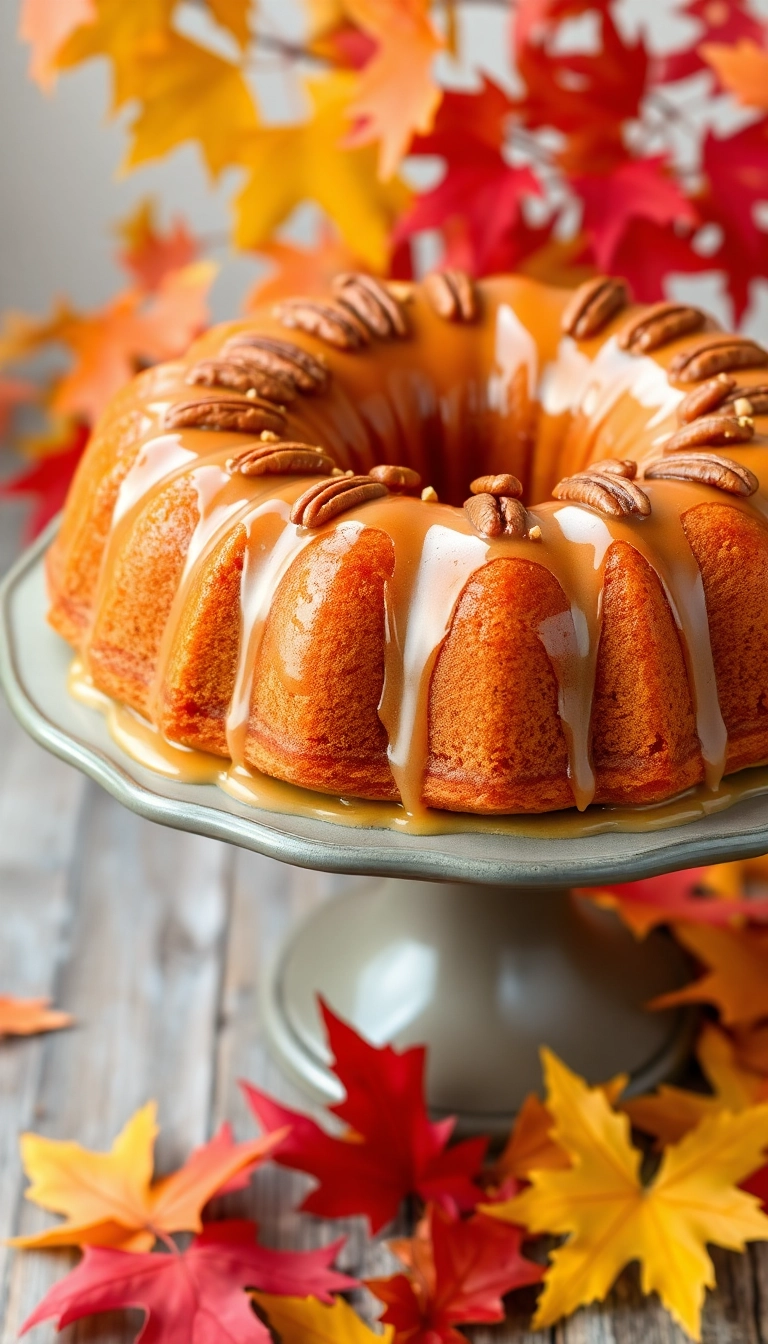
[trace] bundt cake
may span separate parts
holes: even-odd
[[[601,276],[570,292],[509,275],[478,282],[447,270],[416,284],[382,282],[359,273],[339,276],[327,301],[297,299],[205,333],[185,359],[147,370],[118,396],[95,433],[77,472],[48,562],[51,624],[78,652],[95,687],[149,720],[165,738],[306,788],[348,797],[401,800],[409,813],[428,807],[488,814],[538,812],[601,803],[646,804],[768,759],[768,535],[762,478],[768,478],[768,353],[752,340],[723,333],[702,311],[681,304],[633,305],[623,282]]]

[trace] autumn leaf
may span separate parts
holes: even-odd
[[[63,506],[73,476],[90,434],[90,428],[81,422],[76,421],[67,426],[66,437],[51,455],[42,457],[30,466],[0,484],[0,498],[31,497],[35,502],[24,529],[24,541],[31,541],[43,530]]]
[[[354,88],[354,76],[347,72],[334,72],[322,79],[307,80],[307,90],[313,107],[310,120],[289,126],[263,128],[253,136],[243,158],[250,174],[235,203],[235,241],[240,248],[257,249],[268,241],[276,229],[307,199],[319,205],[338,228],[347,245],[374,271],[385,271],[391,250],[390,235],[392,224],[409,197],[401,182],[380,183],[376,176],[375,152],[368,147],[345,151],[340,143],[348,127],[347,111]]]
[[[615,167],[609,175],[584,175],[570,177],[570,183],[583,203],[583,228],[590,241],[596,264],[602,270],[612,272],[615,268],[615,259],[629,224],[636,219],[645,219],[662,226],[670,224],[693,226],[699,218],[693,205],[683,194],[679,184],[666,169],[662,157],[629,160]]]
[[[0,1037],[9,1036],[27,1036],[45,1032],[61,1030],[71,1025],[74,1020],[70,1014],[50,1008],[50,1000],[46,998],[20,998],[8,995],[0,995]]]
[[[244,302],[243,311],[248,312],[284,297],[299,294],[307,296],[327,296],[332,280],[341,272],[365,269],[363,261],[351,251],[327,221],[323,221],[318,240],[312,248],[306,248],[279,241],[265,244],[260,249],[259,255],[271,263],[270,272],[252,287]]]
[[[486,1185],[503,1188],[507,1183],[527,1180],[530,1170],[562,1169],[570,1166],[570,1158],[553,1136],[554,1120],[552,1115],[536,1094],[528,1094],[519,1110],[506,1145],[486,1177]],[[615,1105],[628,1084],[628,1075],[622,1074],[600,1086],[610,1105]]]
[[[712,1002],[718,1009],[725,1025],[750,1024],[768,1016],[768,931],[753,929],[718,928],[705,925],[677,924],[674,928],[675,938],[710,970],[702,978],[689,985],[655,998],[650,1006],[659,1009],[686,1003]]]
[[[701,55],[716,73],[723,87],[734,95],[741,104],[763,110],[768,110],[768,52],[751,38],[743,38],[733,45],[718,43],[705,43],[700,48]]]
[[[166,233],[162,232],[157,222],[155,201],[151,198],[144,198],[130,215],[118,223],[116,231],[122,245],[119,255],[120,264],[132,275],[139,288],[148,292],[156,291],[169,273],[184,268],[196,260],[198,253],[198,244],[181,219],[176,218]]]
[[[701,70],[706,65],[701,50],[709,42],[732,45],[742,38],[751,38],[758,41],[762,38],[763,30],[759,21],[749,10],[747,0],[688,0],[684,12],[686,18],[694,20],[695,26],[688,44],[678,49],[654,56],[655,82],[659,84],[685,79]]]
[[[252,0],[208,0],[208,5],[216,21],[233,35],[244,51],[250,43],[251,33]]]
[[[525,1259],[520,1252],[523,1233],[520,1228],[505,1225],[478,1214],[467,1219],[453,1218],[430,1206],[415,1236],[407,1242],[392,1243],[396,1254],[405,1261],[410,1273],[366,1281],[366,1286],[387,1308],[381,1320],[395,1327],[394,1342],[408,1340],[410,1344],[462,1344],[465,1337],[453,1328],[459,1324],[496,1322],[504,1319],[503,1296],[515,1289],[541,1280],[543,1267]]]
[[[22,41],[30,42],[32,48],[29,71],[31,77],[46,91],[50,91],[54,83],[57,54],[69,36],[80,26],[92,23],[96,16],[95,0],[22,0],[19,23],[19,36]]]
[[[109,58],[112,81],[112,113],[118,111],[132,98],[141,96],[142,61],[161,58],[171,32],[171,19],[178,0],[132,0],[128,5],[122,0],[94,0],[95,12],[93,21],[78,27],[60,47],[56,56],[56,69],[69,69],[97,56]]]
[[[22,1334],[44,1320],[54,1319],[59,1328],[96,1313],[127,1308],[143,1309],[146,1319],[141,1335],[146,1344],[216,1344],[225,1338],[233,1344],[271,1344],[270,1332],[253,1310],[246,1288],[259,1287],[274,1294],[313,1295],[330,1303],[331,1293],[356,1286],[356,1281],[329,1268],[342,1243],[307,1252],[280,1252],[255,1245],[256,1225],[243,1219],[209,1224],[185,1251],[168,1254],[131,1254],[111,1248],[87,1247],[80,1265],[50,1291],[22,1326]]]
[[[352,146],[379,142],[379,173],[385,181],[393,176],[414,135],[429,132],[442,94],[431,73],[434,61],[444,42],[430,20],[428,0],[345,0],[345,8],[352,21],[376,43],[375,52],[360,74],[348,114],[357,122],[347,140]]]
[[[734,889],[734,882],[745,881],[754,873],[764,877],[763,870],[743,865],[737,870],[735,865],[728,864],[684,870],[626,884],[618,884],[610,887],[577,889],[577,895],[593,900],[604,908],[617,910],[624,922],[638,937],[644,937],[649,930],[657,925],[683,921],[687,923],[729,924],[736,918],[748,918],[755,921],[768,919],[768,898],[744,896],[741,889]]]
[[[372,1330],[343,1298],[336,1298],[329,1306],[310,1297],[278,1296],[256,1290],[252,1296],[267,1317],[282,1344],[394,1344],[392,1327],[386,1326],[383,1332]]]
[[[394,1218],[405,1196],[415,1192],[425,1201],[452,1201],[461,1208],[473,1208],[479,1193],[472,1180],[480,1168],[487,1144],[485,1139],[464,1141],[448,1148],[455,1121],[451,1119],[433,1123],[428,1118],[424,1096],[425,1047],[411,1047],[401,1052],[390,1046],[374,1047],[320,1003],[333,1061],[331,1067],[345,1089],[345,1100],[329,1109],[348,1126],[341,1138],[329,1134],[308,1117],[292,1111],[249,1084],[242,1084],[246,1098],[259,1123],[268,1132],[290,1126],[290,1131],[275,1158],[278,1163],[313,1175],[320,1184],[305,1199],[301,1209],[325,1218],[367,1215],[374,1233]]]
[[[765,273],[768,263],[768,234],[761,225],[759,209],[768,197],[768,136],[764,119],[729,136],[705,135],[702,147],[702,167],[705,185],[696,203],[703,219],[716,226],[721,238],[720,246],[710,255],[709,265],[725,269],[737,321],[741,319],[750,301],[752,280]]]
[[[768,1141],[768,1103],[752,1107],[736,1116],[724,1111],[705,1119],[678,1144],[667,1148],[655,1178],[646,1186],[640,1180],[641,1153],[630,1144],[628,1117],[613,1112],[601,1089],[590,1088],[547,1050],[542,1052],[547,1086],[546,1104],[555,1119],[554,1136],[572,1158],[569,1170],[531,1171],[529,1188],[505,1204],[487,1205],[486,1214],[526,1226],[530,1232],[566,1236],[565,1244],[553,1251],[533,1325],[542,1329],[593,1300],[603,1300],[619,1272],[632,1261],[640,1260],[642,1291],[657,1293],[674,1318],[695,1340],[700,1337],[700,1317],[705,1288],[715,1286],[714,1270],[706,1248],[707,1242],[742,1251],[747,1241],[768,1238],[768,1218],[759,1211],[757,1200],[735,1187],[762,1163],[762,1152]]]
[[[258,1165],[278,1147],[285,1134],[279,1132],[238,1145],[233,1142],[230,1128],[225,1124],[214,1138],[191,1154],[186,1164],[173,1174],[152,1182],[154,1140],[158,1134],[155,1103],[148,1103],[129,1120],[108,1153],[91,1152],[72,1142],[62,1142],[27,1133],[20,1140],[23,1167],[31,1182],[25,1197],[39,1206],[66,1216],[66,1222],[41,1233],[13,1240],[13,1245],[38,1248],[71,1245],[109,1246],[135,1252],[150,1250],[158,1236],[179,1231],[201,1231],[201,1208],[235,1176]]]

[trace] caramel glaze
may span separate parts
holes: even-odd
[[[715,798],[724,772],[768,758],[768,732],[729,742],[716,682],[697,518],[742,515],[744,538],[767,539],[768,485],[746,501],[695,483],[665,480],[641,482],[652,504],[649,518],[612,518],[586,506],[547,498],[558,479],[606,457],[633,458],[641,473],[676,429],[676,409],[687,389],[670,382],[666,370],[675,355],[701,339],[701,333],[675,340],[647,357],[624,352],[615,337],[629,316],[626,309],[588,341],[561,335],[560,321],[569,293],[507,276],[479,284],[480,320],[471,324],[445,323],[415,285],[407,290],[409,337],[354,352],[340,351],[263,313],[204,334],[185,359],[146,372],[118,397],[88,449],[48,562],[53,624],[79,651],[92,684],[124,702],[168,735],[169,707],[183,654],[181,631],[199,616],[196,638],[213,642],[231,673],[205,692],[211,704],[207,719],[190,703],[188,730],[176,701],[173,736],[232,760],[228,784],[264,768],[291,782],[342,794],[402,801],[407,816],[423,823],[428,807],[480,812],[545,811],[600,802],[649,802],[704,782]],[[519,585],[535,571],[541,593],[535,635],[544,646],[556,684],[565,768],[548,792],[469,788],[457,806],[441,781],[441,752],[433,743],[432,700],[440,692],[438,658],[463,619],[472,620],[471,590],[481,571],[504,604],[511,575]],[[393,495],[350,510],[315,532],[291,524],[290,507],[310,483],[307,477],[245,477],[227,470],[227,461],[249,441],[241,433],[162,429],[168,407],[209,391],[186,381],[192,364],[217,357],[233,333],[255,331],[297,344],[321,359],[331,373],[326,391],[297,397],[285,409],[285,439],[321,445],[342,469],[361,473],[380,462],[411,466],[436,489],[440,503]],[[260,658],[285,693],[299,698],[309,690],[300,659],[271,648],[271,617],[311,546],[329,583],[342,563],[367,547],[365,619],[383,646],[383,668],[369,667],[369,683],[384,674],[375,727],[349,708],[350,751],[323,773],[271,765],[269,754],[254,747],[255,700],[264,698],[268,736],[269,689],[256,684]],[[601,782],[593,763],[593,707],[606,585],[627,548],[647,561],[649,590],[660,587],[676,628],[691,695],[692,731],[674,782],[652,783],[644,796],[626,798],[607,765]],[[459,507],[474,476],[509,471],[523,480],[530,521],[541,529],[541,539],[480,537]],[[143,583],[147,593],[140,648],[126,652],[116,640],[125,594]],[[755,439],[727,451],[768,483],[767,417],[757,417]],[[764,369],[737,371],[742,389],[765,381]],[[288,620],[312,624],[300,601]],[[151,583],[153,551],[163,558]],[[355,756],[355,734],[369,738]]]

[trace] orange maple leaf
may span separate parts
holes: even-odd
[[[705,43],[698,49],[704,59],[715,71],[723,87],[734,95],[739,102],[747,106],[768,111],[768,52],[751,39],[743,38],[734,44]]]
[[[376,141],[380,142],[379,171],[383,180],[392,177],[415,133],[425,134],[431,129],[442,94],[432,75],[434,59],[445,43],[430,21],[428,0],[345,0],[345,8],[351,20],[375,41],[378,49],[359,74],[357,91],[348,111],[357,122],[347,139],[350,145],[362,145]]]
[[[92,23],[96,17],[95,0],[22,0],[19,24],[19,39],[31,43],[30,76],[48,92],[55,80],[56,57],[63,44],[78,27]]]
[[[675,937],[700,961],[709,968],[708,973],[694,983],[654,999],[649,1007],[660,1009],[686,1003],[711,1002],[719,1009],[724,1024],[750,1024],[768,1016],[768,931],[748,927],[743,929],[692,924],[673,925]]]
[[[309,249],[278,241],[261,246],[258,255],[272,262],[272,268],[264,278],[257,280],[246,297],[243,308],[247,313],[263,305],[294,294],[327,296],[333,278],[342,271],[371,270],[351,250],[327,222],[323,221],[317,243]]]
[[[195,261],[198,254],[198,244],[182,219],[176,218],[165,234],[158,225],[155,202],[150,196],[141,200],[135,210],[117,225],[116,232],[123,245],[118,258],[122,266],[131,273],[141,288],[149,292],[156,291],[169,273],[183,268]]]
[[[34,998],[26,999],[0,994],[0,1036],[26,1036],[44,1032],[60,1030],[72,1024],[73,1019],[70,1014],[49,1008],[50,1000],[46,998]]]
[[[527,1180],[531,1170],[556,1170],[570,1167],[570,1158],[552,1135],[555,1124],[553,1116],[537,1095],[532,1093],[526,1097],[520,1109],[506,1145],[492,1169],[490,1185],[502,1187],[507,1180]],[[628,1075],[620,1075],[601,1086],[610,1105],[615,1105],[627,1085]]]
[[[20,1140],[24,1169],[32,1182],[25,1197],[43,1208],[65,1215],[67,1222],[35,1235],[13,1239],[12,1244],[23,1247],[45,1248],[75,1245],[107,1246],[133,1252],[150,1251],[156,1240],[173,1232],[202,1230],[201,1211],[204,1205],[237,1176],[261,1163],[284,1140],[285,1130],[235,1145],[229,1126],[224,1125],[213,1139],[192,1153],[186,1164],[170,1176],[152,1182],[154,1142],[158,1132],[155,1103],[149,1103],[133,1115],[116,1139],[109,1153],[91,1152],[72,1142],[62,1142],[27,1133]]]

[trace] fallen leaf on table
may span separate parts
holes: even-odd
[[[568,1155],[552,1136],[554,1120],[550,1112],[536,1094],[529,1094],[521,1106],[504,1149],[491,1169],[487,1179],[492,1186],[503,1186],[506,1181],[527,1181],[530,1170],[563,1169],[571,1165]],[[615,1104],[628,1083],[628,1075],[622,1074],[601,1086],[610,1106]]]
[[[140,1337],[147,1344],[240,1344],[272,1344],[270,1332],[254,1311],[246,1289],[262,1286],[266,1292],[316,1296],[330,1302],[330,1293],[356,1287],[356,1281],[329,1268],[340,1243],[310,1252],[284,1252],[265,1249],[255,1244],[256,1225],[246,1220],[210,1223],[185,1252],[135,1254],[104,1247],[87,1248],[80,1264],[50,1291],[22,1327],[22,1334],[44,1320],[55,1319],[58,1329],[92,1314],[126,1308],[141,1308],[147,1315]]]
[[[351,146],[379,142],[379,174],[385,180],[393,176],[414,135],[429,132],[443,93],[432,74],[436,55],[444,45],[443,39],[431,22],[429,0],[345,0],[345,9],[352,21],[376,43],[375,51],[360,73],[348,114],[357,122],[346,140]]]
[[[311,1298],[277,1296],[257,1290],[251,1295],[267,1316],[270,1324],[276,1332],[281,1344],[394,1344],[392,1326],[386,1326],[383,1332],[372,1330],[343,1298],[336,1298],[330,1306]]]
[[[137,1112],[122,1130],[108,1153],[91,1152],[72,1142],[62,1142],[27,1133],[20,1140],[23,1169],[32,1182],[25,1197],[42,1207],[65,1216],[67,1222],[37,1234],[14,1239],[13,1245],[38,1248],[71,1245],[109,1246],[135,1252],[150,1250],[160,1235],[183,1231],[201,1231],[201,1208],[239,1173],[252,1169],[275,1151],[284,1136],[279,1132],[243,1143],[234,1144],[229,1126],[224,1125],[213,1139],[193,1152],[185,1165],[171,1175],[152,1182],[154,1142],[158,1132],[155,1103],[149,1103]]]
[[[750,1024],[768,1016],[768,931],[754,928],[720,928],[688,923],[674,925],[675,938],[710,970],[703,977],[691,984],[658,997],[648,1006],[661,1009],[686,1003],[712,1003],[717,1007],[725,1025]]]
[[[0,484],[0,498],[23,497],[29,496],[36,500],[24,530],[25,540],[32,540],[62,508],[73,476],[90,434],[89,426],[76,421],[69,427],[62,447],[58,445],[52,454],[42,457],[13,477]]]
[[[381,1320],[395,1328],[393,1344],[402,1340],[414,1344],[461,1344],[465,1337],[453,1328],[460,1324],[497,1322],[504,1319],[503,1296],[515,1289],[541,1280],[543,1268],[521,1256],[522,1230],[477,1214],[467,1219],[452,1218],[431,1206],[412,1239],[390,1243],[393,1250],[405,1263],[410,1273],[366,1281],[366,1286],[387,1308]]]
[[[141,289],[151,292],[157,290],[166,276],[194,262],[198,254],[198,244],[181,219],[175,219],[168,231],[163,233],[158,224],[154,201],[148,197],[141,201],[133,212],[118,224],[116,231],[122,243],[119,259],[120,263],[134,278]]]
[[[242,1088],[255,1117],[266,1131],[291,1127],[275,1158],[278,1163],[314,1176],[320,1185],[303,1200],[302,1210],[324,1217],[368,1216],[373,1233],[394,1218],[404,1197],[415,1192],[425,1201],[445,1201],[464,1209],[473,1208],[479,1193],[472,1179],[478,1174],[487,1146],[487,1139],[467,1140],[448,1148],[455,1121],[451,1118],[433,1124],[428,1118],[424,1095],[425,1047],[411,1047],[400,1052],[388,1045],[377,1049],[320,1003],[333,1061],[331,1068],[347,1092],[344,1100],[330,1109],[348,1128],[339,1138],[328,1133],[309,1117],[292,1111],[245,1082]]]
[[[666,1149],[656,1176],[647,1186],[640,1179],[641,1153],[631,1145],[628,1118],[613,1111],[600,1088],[590,1088],[549,1051],[542,1051],[547,1089],[546,1104],[555,1119],[554,1136],[568,1153],[573,1165],[567,1170],[531,1171],[529,1188],[505,1204],[487,1205],[486,1214],[525,1226],[531,1232],[566,1236],[567,1241],[553,1252],[532,1327],[542,1329],[593,1300],[603,1300],[622,1268],[639,1259],[643,1292],[657,1292],[674,1319],[695,1339],[699,1338],[701,1309],[706,1288],[715,1285],[714,1269],[706,1247],[708,1243],[742,1251],[747,1241],[768,1239],[768,1219],[759,1209],[757,1200],[735,1187],[759,1167],[768,1138],[768,1104],[761,1104],[736,1115],[723,1111],[706,1118],[679,1143]]]
[[[704,43],[700,48],[701,55],[716,73],[723,87],[735,96],[739,102],[753,108],[768,110],[768,52],[751,38],[743,38],[732,45],[717,43]]]
[[[653,1094],[629,1099],[621,1103],[621,1109],[628,1115],[633,1126],[654,1137],[663,1145],[676,1142],[707,1116],[724,1109],[736,1114],[759,1101],[768,1099],[768,1079],[744,1067],[739,1060],[736,1044],[730,1036],[712,1023],[705,1023],[696,1046],[696,1055],[702,1070],[712,1089],[712,1095],[665,1084],[661,1085]]]
[[[74,1019],[70,1014],[50,1008],[50,1000],[46,998],[19,998],[7,995],[0,995],[0,1036],[25,1036],[62,1029],[72,1025]]]
[[[32,47],[29,74],[45,91],[50,91],[55,79],[55,58],[68,37],[80,26],[91,23],[96,17],[95,0],[22,0],[19,22],[19,36],[22,41],[29,42]]]

